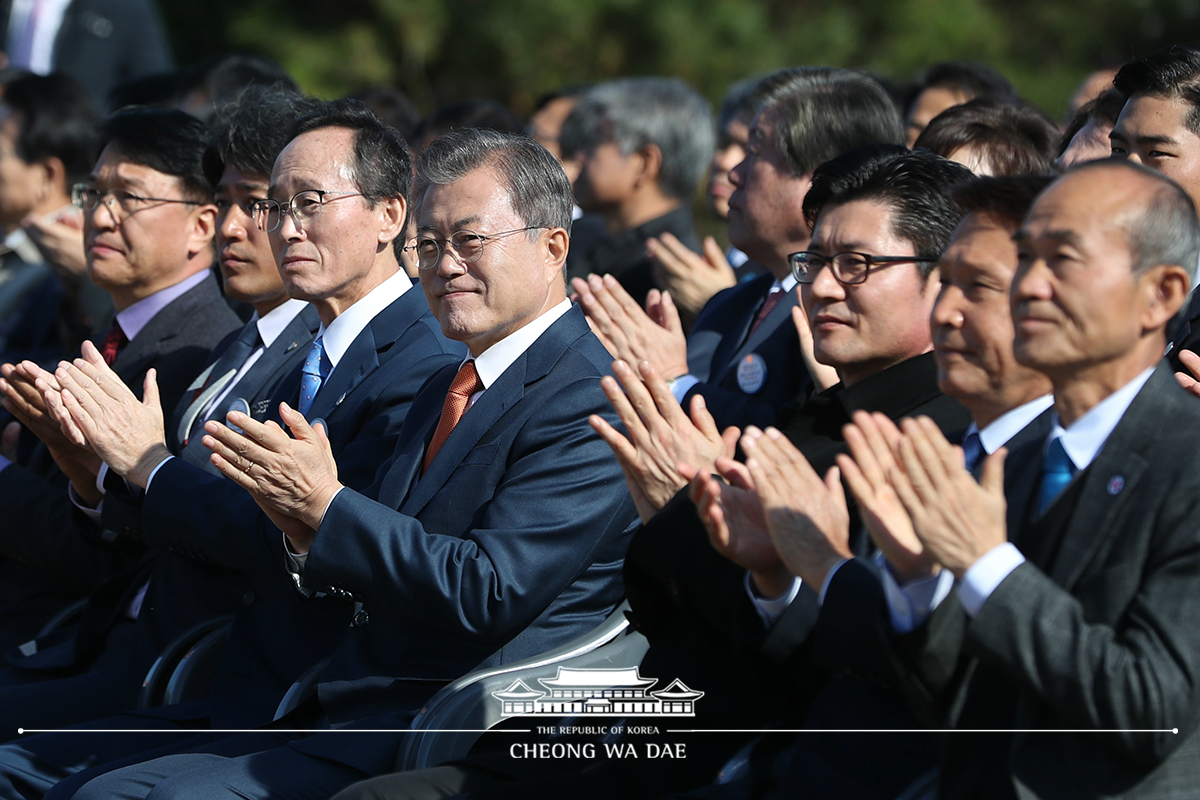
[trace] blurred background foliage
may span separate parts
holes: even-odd
[[[985,61],[1010,78],[1023,95],[1058,119],[1064,113],[1069,95],[1084,75],[1098,67],[1118,64],[1167,43],[1189,43],[1200,38],[1200,0],[251,0],[208,0],[204,3],[162,2],[162,8],[179,64],[188,64],[225,50],[259,54],[275,59],[309,92],[328,99],[376,84],[393,84],[406,91],[424,114],[448,102],[485,97],[505,103],[520,115],[528,114],[540,94],[564,85],[629,75],[654,74],[682,77],[716,102],[730,82],[785,66],[821,64],[861,68],[902,82],[922,67],[947,58]]]

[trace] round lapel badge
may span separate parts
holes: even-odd
[[[765,384],[767,375],[767,367],[763,358],[755,352],[744,357],[738,365],[736,376],[739,389],[747,394],[754,394],[760,391]]]
[[[1125,485],[1125,481],[1123,477],[1119,475],[1115,475],[1109,479],[1106,487],[1108,495],[1114,496],[1121,492]]]

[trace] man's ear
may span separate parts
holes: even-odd
[[[1153,331],[1168,326],[1187,301],[1190,288],[1190,279],[1186,270],[1176,265],[1161,265],[1152,268],[1140,276],[1140,290],[1143,294],[1143,308],[1141,314],[1141,326],[1144,331]]]
[[[547,240],[546,258],[547,272],[558,279],[562,276],[569,248],[569,236],[566,230],[562,228],[554,228],[549,230]]]
[[[645,145],[638,150],[638,154],[641,158],[642,165],[638,179],[639,183],[647,181],[658,183],[662,167],[663,155],[661,149],[655,144],[651,143]]]
[[[51,156],[37,163],[42,177],[42,183],[39,187],[37,200],[39,204],[43,202],[55,192],[60,191],[70,198],[71,188],[67,183],[66,168],[59,157]]]
[[[207,203],[194,208],[191,219],[191,228],[188,239],[188,257],[191,258],[206,249],[211,250],[217,227],[216,222],[217,207],[211,203]]]
[[[377,202],[375,210],[378,212],[380,221],[379,242],[383,244],[389,244],[398,237],[404,236],[408,209],[407,200],[397,197],[387,197]]]

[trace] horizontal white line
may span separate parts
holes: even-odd
[[[263,728],[245,729],[182,729],[178,728],[162,729],[89,729],[75,728],[43,729],[17,728],[18,735],[42,733],[171,733],[189,734],[220,733],[234,734],[247,733],[277,733],[312,734],[335,733],[482,733],[492,732],[501,733],[530,733],[533,729],[424,729],[420,730],[404,729],[363,729],[339,728],[315,730],[310,728],[302,729]]]
[[[929,729],[924,729],[710,729],[667,729],[667,733],[788,733],[792,734],[811,733],[922,733],[932,734],[955,733],[1164,733],[1179,734],[1178,728],[1168,729]]]

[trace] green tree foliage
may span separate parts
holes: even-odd
[[[922,66],[951,57],[988,62],[1010,77],[1026,97],[1056,116],[1062,113],[1071,90],[1086,73],[1107,61],[1127,59],[1169,42],[1188,42],[1200,37],[1200,0],[694,0],[252,0],[210,0],[204,4],[170,3],[162,7],[181,64],[227,50],[260,53],[278,60],[310,93],[331,98],[374,84],[396,84],[427,111],[440,104],[473,97],[493,97],[524,115],[540,94],[565,84],[598,81],[623,75],[660,74],[682,77],[716,101],[730,82],[787,65],[822,64],[863,68],[903,81]]]

